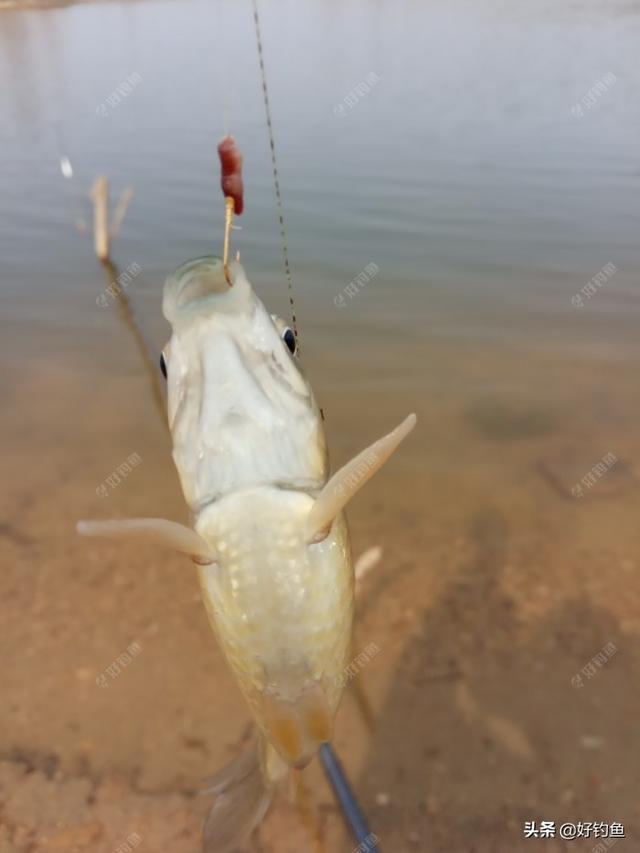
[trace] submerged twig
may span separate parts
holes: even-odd
[[[94,247],[96,255],[102,263],[110,259],[112,241],[116,236],[123,222],[134,193],[132,186],[124,189],[117,203],[113,216],[110,222],[109,207],[109,179],[103,175],[97,178],[91,190],[91,196],[94,206]]]
[[[94,205],[94,247],[97,258],[103,263],[109,260],[111,244],[111,236],[109,230],[109,184],[107,176],[99,176],[96,180],[91,191],[91,195]]]
[[[110,238],[114,239],[118,232],[123,222],[134,192],[132,187],[127,187],[122,193],[116,207],[112,220],[110,231]]]
[[[164,389],[160,382],[160,375],[156,360],[152,354],[152,350],[136,318],[130,301],[126,293],[120,288],[119,296],[115,300],[118,306],[119,315],[131,333],[137,347],[149,379],[152,393],[163,423],[167,426],[166,417],[166,406]],[[112,286],[117,280],[119,276],[118,268],[110,259],[102,260],[102,264],[107,280],[108,286]]]
[[[135,316],[130,300],[119,283],[120,274],[117,267],[110,257],[111,243],[121,226],[133,195],[133,188],[129,187],[124,190],[116,207],[111,226],[109,220],[109,182],[107,176],[99,176],[94,183],[91,193],[94,205],[94,247],[96,255],[102,265],[107,281],[109,292],[116,288],[118,309],[121,318],[131,333],[139,352],[150,382],[152,393],[163,423],[167,426],[165,412],[166,408],[164,390],[159,379],[159,373],[155,358],[142,329]]]

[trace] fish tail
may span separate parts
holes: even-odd
[[[245,841],[267,812],[277,784],[289,776],[289,768],[270,745],[261,731],[254,744],[207,781],[207,786],[203,793],[215,793],[215,801],[206,819],[203,831],[203,853],[227,853]]]

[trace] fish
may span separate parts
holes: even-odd
[[[166,279],[162,310],[173,331],[161,357],[167,384],[167,410],[175,464],[191,517],[191,526],[156,518],[78,522],[82,534],[115,537],[134,536],[187,553],[195,563],[208,619],[258,729],[254,744],[208,781],[208,791],[216,796],[203,829],[203,849],[212,853],[225,853],[244,841],[263,818],[279,785],[284,785],[293,769],[303,769],[333,735],[333,723],[346,680],[344,674],[350,660],[354,607],[354,572],[345,507],[416,425],[415,413],[330,476],[323,416],[299,361],[295,333],[285,322],[269,313],[255,292],[240,262],[208,256],[186,262]]]

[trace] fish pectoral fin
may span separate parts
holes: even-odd
[[[198,563],[207,564],[215,562],[215,556],[206,541],[191,528],[176,522],[159,518],[134,518],[126,519],[79,521],[76,526],[76,531],[82,535],[119,539],[131,538],[170,548],[189,555]]]
[[[417,421],[416,414],[410,414],[405,420],[389,433],[376,441],[344,466],[332,476],[323,488],[310,511],[305,524],[306,542],[320,541],[324,537],[334,519],[356,493],[390,457],[404,438],[411,432]]]

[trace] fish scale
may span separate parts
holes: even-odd
[[[197,532],[217,547],[219,555],[215,568],[200,567],[200,581],[209,617],[246,696],[270,687],[273,693],[294,702],[313,680],[324,685],[330,707],[337,705],[340,692],[334,688],[347,662],[353,604],[353,579],[344,522],[336,523],[331,535],[322,542],[308,547],[299,536],[293,535],[292,517],[304,517],[310,503],[309,497],[301,493],[261,488],[225,497],[202,512],[196,524]],[[234,533],[239,547],[231,548],[226,545]],[[252,520],[253,516],[261,519],[259,527]],[[293,678],[287,677],[287,670],[292,670]]]

